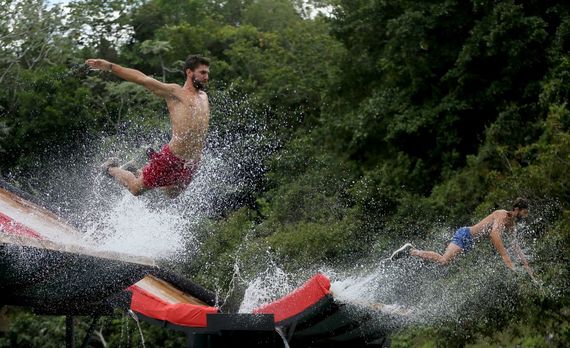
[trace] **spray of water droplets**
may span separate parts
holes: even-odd
[[[224,92],[217,92],[212,99],[212,124],[199,168],[188,188],[177,198],[169,199],[158,189],[135,197],[114,180],[101,173],[100,165],[107,157],[118,157],[122,163],[133,160],[140,165],[146,163],[145,150],[149,146],[157,150],[165,143],[169,141],[168,132],[159,130],[143,132],[137,128],[129,133],[111,136],[104,136],[92,140],[76,153],[56,154],[38,164],[38,176],[29,181],[41,188],[42,198],[48,201],[55,210],[72,222],[84,233],[84,243],[100,250],[121,252],[141,256],[170,259],[195,252],[199,244],[193,231],[208,218],[218,217],[239,207],[252,194],[265,170],[264,162],[279,144],[264,120],[267,116],[259,108],[252,106],[246,97],[236,98]]]
[[[355,318],[361,316],[363,310],[371,318],[369,324],[375,330],[385,332],[412,325],[430,325],[434,326],[467,325],[492,319],[498,312],[509,313],[516,311],[525,290],[540,291],[546,296],[555,296],[555,288],[542,285],[532,284],[524,269],[519,266],[515,272],[508,271],[499,257],[494,254],[488,240],[483,240],[477,243],[477,251],[460,257],[452,266],[442,266],[411,257],[393,261],[385,258],[391,254],[391,250],[383,250],[378,253],[384,257],[375,261],[351,266],[350,268],[331,265],[314,268],[329,277],[331,281],[331,292],[338,303],[349,305],[344,309]],[[239,311],[246,312],[277,299],[294,289],[308,279],[309,275],[306,271],[295,273],[284,272],[282,268],[273,263],[264,273],[247,281],[248,286]],[[531,224],[519,226],[519,232],[524,235],[533,235],[537,233],[532,226],[541,221],[543,217],[537,217]],[[523,243],[523,250],[532,264],[535,239],[526,238],[527,243]],[[449,234],[452,228],[445,228],[440,234]],[[429,245],[431,241],[424,241]]]
[[[92,141],[76,154],[58,154],[48,166],[44,163],[36,181],[42,183],[44,198],[52,203],[56,210],[73,222],[84,234],[85,243],[100,249],[158,258],[176,259],[179,255],[196,252],[199,242],[192,231],[206,219],[224,214],[238,207],[256,185],[264,172],[264,160],[280,145],[272,136],[268,124],[246,100],[222,93],[213,99],[213,104],[221,105],[217,115],[218,123],[212,127],[200,168],[187,190],[175,200],[167,200],[158,192],[152,192],[140,197],[134,197],[118,184],[100,173],[99,165],[106,157],[117,156],[125,162],[139,156],[144,144],[157,148],[169,139],[158,132],[140,137],[116,136]],[[425,323],[473,322],[498,306],[506,307],[518,305],[510,302],[509,291],[514,290],[516,281],[505,279],[505,270],[501,262],[474,253],[466,256],[450,267],[441,267],[412,259],[390,262],[383,259],[364,265],[357,270],[326,265],[320,268],[332,280],[331,291],[337,301],[378,313],[375,320],[386,327]],[[308,272],[288,273],[276,263],[268,262],[267,270],[249,279],[238,279],[246,286],[239,312],[246,312],[287,294],[308,279]],[[533,244],[529,246],[525,254],[532,255]],[[390,250],[382,250],[384,257],[390,255]],[[312,265],[314,271],[320,267]]]

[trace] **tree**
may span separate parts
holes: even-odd
[[[69,13],[66,17],[67,35],[71,37],[78,42],[80,46],[97,48],[99,58],[116,59],[117,55],[116,49],[123,44],[130,41],[133,29],[126,19],[126,15],[141,1],[138,0],[87,0],[83,1],[73,1],[66,5]]]
[[[169,52],[173,48],[168,41],[161,41],[147,40],[141,43],[141,52],[144,54],[150,54],[157,55],[159,59],[160,65],[162,72],[162,81],[165,82],[166,80],[166,71],[172,72],[172,70],[168,69],[165,65],[163,57],[163,53]]]
[[[353,114],[332,133],[334,138],[341,136],[351,144],[349,155],[356,160],[363,161],[373,167],[387,159],[382,153],[390,155],[397,151],[409,159],[407,171],[416,171],[415,177],[410,179],[409,189],[424,194],[428,193],[431,187],[465,164],[466,156],[477,152],[486,128],[499,119],[506,124],[520,122],[525,128],[537,121],[537,110],[533,108],[538,98],[536,83],[545,73],[548,61],[547,53],[557,24],[563,13],[553,10],[558,6],[548,3],[538,6],[531,2],[515,3],[511,1],[504,1],[488,6],[464,6],[458,2],[445,0],[430,3],[388,2],[358,2],[342,1],[332,22],[335,32],[351,52],[363,52],[345,61],[348,71],[340,94],[334,94],[332,105],[344,106],[353,105],[346,112]],[[529,133],[524,131],[512,138],[514,147]],[[330,118],[335,118],[339,107],[334,106]]]
[[[61,6],[54,6],[48,9],[44,1],[28,0],[1,0],[0,5],[4,12],[0,22],[0,83],[3,83],[9,74],[17,75],[20,69],[31,69],[44,65],[54,66],[59,62],[64,61],[71,56],[70,42],[64,35],[64,29],[61,21],[63,17]]]
[[[301,18],[290,0],[258,0],[253,2],[243,10],[243,20],[244,24],[250,24],[262,31],[271,32],[277,32],[289,27],[301,21]]]

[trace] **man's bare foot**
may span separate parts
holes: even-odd
[[[108,171],[110,167],[118,167],[119,165],[119,159],[115,157],[112,157],[108,159],[101,165],[101,170],[102,174],[106,175],[110,177],[112,177],[111,176]]]

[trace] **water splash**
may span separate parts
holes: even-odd
[[[275,265],[271,265],[264,272],[254,279],[250,281],[244,295],[244,297],[239,309],[239,313],[251,313],[256,308],[272,301],[287,294],[295,289],[296,279],[279,267]]]
[[[265,170],[264,161],[276,149],[278,141],[269,130],[261,110],[250,105],[247,98],[233,99],[228,93],[221,92],[216,95],[218,110],[213,109],[213,123],[199,169],[187,190],[176,199],[166,199],[157,189],[134,198],[116,182],[100,173],[99,166],[107,157],[118,157],[125,163],[133,158],[139,161],[147,146],[158,148],[168,140],[168,132],[157,130],[149,133],[136,127],[131,129],[119,127],[124,134],[120,136],[107,136],[91,140],[76,153],[54,155],[38,164],[37,172],[43,175],[31,179],[32,186],[38,187],[43,199],[49,201],[52,207],[71,221],[84,233],[85,244],[100,250],[114,251],[155,258],[182,258],[182,254],[194,254],[200,245],[194,230],[208,218],[221,216],[239,207],[255,190]]]
[[[331,279],[331,292],[336,301],[352,306],[355,318],[365,311],[371,315],[371,323],[378,330],[386,330],[390,331],[407,326],[428,325],[434,326],[467,325],[483,320],[488,320],[490,313],[499,311],[508,312],[516,308],[521,289],[528,285],[529,279],[521,268],[514,272],[507,270],[499,257],[495,257],[489,244],[481,241],[478,252],[473,252],[459,258],[454,264],[444,267],[412,257],[406,258],[393,262],[385,259],[344,269],[338,266],[320,266],[319,271]],[[274,301],[294,290],[309,278],[305,270],[298,272],[287,272],[280,266],[272,264],[260,275],[249,280],[239,312],[250,312],[261,305]],[[392,250],[382,250],[379,255],[389,256]],[[526,251],[531,259],[531,247]]]
[[[137,255],[155,257],[160,255],[164,257],[179,252],[184,246],[183,236],[178,231],[180,227],[185,225],[183,219],[176,210],[166,208],[159,210],[150,209],[145,201],[124,193],[111,203],[113,208],[103,217],[104,221],[99,221],[89,226],[85,233],[85,238],[96,242],[98,249],[108,251],[117,251]]]

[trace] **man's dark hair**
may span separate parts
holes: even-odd
[[[515,209],[517,208],[520,209],[528,209],[528,200],[524,198],[520,197],[519,197],[515,199],[512,206],[514,210]]]
[[[206,58],[199,55],[189,55],[186,60],[183,69],[183,73],[185,77],[186,75],[186,70],[189,69],[193,71],[199,66],[201,65],[210,66],[210,60]]]

